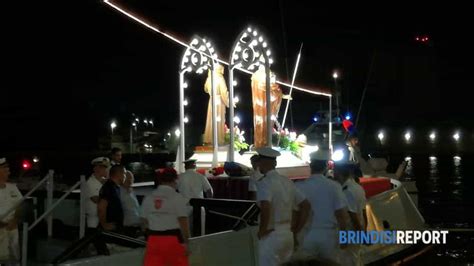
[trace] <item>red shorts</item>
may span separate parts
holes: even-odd
[[[184,246],[180,244],[176,236],[165,236],[153,235],[148,237],[147,245],[144,262],[143,266],[188,266],[188,260]]]

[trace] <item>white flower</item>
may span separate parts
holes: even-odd
[[[297,137],[297,136],[296,132],[290,132],[289,134],[289,138],[291,141],[295,141]]]

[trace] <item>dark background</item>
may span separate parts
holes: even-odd
[[[383,126],[392,127],[422,126],[431,127],[440,124],[450,127],[462,127],[472,131],[471,84],[472,77],[468,68],[472,62],[472,44],[469,9],[461,5],[431,5],[416,6],[406,4],[388,5],[352,5],[324,6],[318,3],[302,1],[200,1],[189,3],[182,1],[143,1],[134,0],[117,2],[188,42],[193,34],[199,34],[212,40],[220,57],[226,59],[234,39],[248,25],[257,25],[267,36],[275,58],[273,69],[279,79],[286,80],[293,69],[300,44],[305,43],[296,84],[313,88],[333,88],[332,71],[339,70],[341,77],[338,84],[342,91],[341,103],[349,110],[357,114],[363,89],[367,83],[367,92],[360,118],[360,129]],[[7,4],[4,9],[3,38],[2,94],[0,108],[0,150],[7,151],[31,150],[92,150],[98,148],[98,137],[110,135],[110,119],[118,119],[117,132],[128,132],[131,114],[153,117],[158,129],[167,131],[178,126],[178,68],[183,48],[118,13],[100,1],[36,1]],[[205,75],[189,77],[190,87],[186,93],[191,102],[187,108],[190,119],[190,132],[203,132],[208,97],[202,90]],[[293,127],[299,131],[311,124],[313,113],[326,106],[327,99],[294,91]],[[242,100],[250,95],[249,75],[237,74],[236,78],[239,82],[236,92]],[[237,110],[243,121],[242,127],[248,130],[251,125],[251,104],[241,101]],[[414,42],[417,35],[427,35],[430,39],[428,43]],[[369,78],[369,68],[373,60],[373,71]]]

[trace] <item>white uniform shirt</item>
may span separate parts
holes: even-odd
[[[183,173],[179,175],[178,182],[178,187],[179,193],[189,200],[191,198],[204,198],[204,192],[208,190],[212,189],[210,184],[206,177],[198,173],[191,169],[188,169]]]
[[[86,184],[85,199],[86,197],[86,205],[87,223],[88,227],[93,227],[93,228],[97,227],[97,226],[99,222],[97,208],[97,204],[93,202],[90,198],[96,196],[98,197],[99,195],[100,190],[103,184],[93,175],[91,175],[87,181]]]
[[[311,205],[312,215],[311,228],[317,228],[334,229],[338,227],[335,215],[335,211],[346,207],[346,202],[340,185],[336,182],[327,178],[324,175],[319,174],[310,176],[307,180],[299,182],[298,187],[306,197]]]
[[[343,193],[346,199],[349,211],[357,214],[363,226],[365,222],[363,215],[363,211],[366,205],[366,200],[365,193],[364,189],[351,178],[349,178],[342,186]]]
[[[22,197],[22,195],[15,184],[10,183],[6,183],[6,187],[4,188],[0,188],[0,218],[4,216],[8,211],[21,201]],[[2,221],[3,222],[7,222],[13,218],[15,214],[15,211],[11,211]]]
[[[153,191],[151,195],[146,196],[142,204],[142,217],[148,220],[148,229],[156,231],[161,231],[181,228],[180,227],[178,221],[178,217],[188,217],[188,212],[185,198],[174,190],[171,186],[161,185]]]
[[[124,226],[136,226],[140,225],[140,206],[138,202],[137,198],[133,191],[134,190],[129,191],[128,192],[126,188],[120,187],[121,191],[120,192],[121,201],[124,214]]]
[[[250,176],[249,179],[248,191],[251,191],[256,192],[257,190],[257,181],[258,181],[264,176],[258,171],[254,170]]]
[[[297,206],[305,199],[304,195],[297,189],[292,181],[288,177],[280,175],[276,170],[271,170],[262,178],[257,183],[257,202],[264,201],[269,201],[271,205],[269,225],[268,224],[268,229],[273,229],[278,224],[282,224],[291,223],[292,215],[293,210],[297,210]]]

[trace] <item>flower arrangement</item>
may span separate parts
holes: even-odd
[[[300,143],[297,139],[297,135],[296,132],[291,132],[287,129],[282,130],[278,131],[274,129],[272,136],[272,141],[275,146],[277,145],[281,148],[285,150],[288,150],[292,152],[297,155],[299,155],[301,147],[300,148]]]
[[[234,126],[234,150],[238,152],[242,150],[245,150],[249,148],[249,143],[248,145],[245,141],[245,136],[244,138],[245,131],[241,131],[238,127],[239,126]],[[230,143],[230,129],[225,124],[225,132],[226,130],[225,137],[225,142],[226,144]]]

